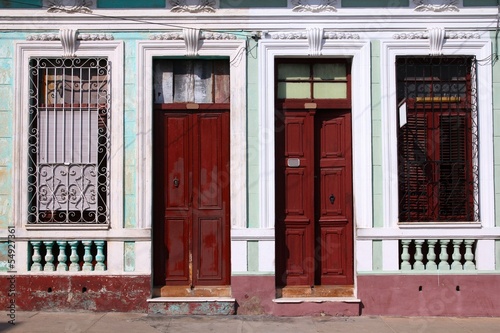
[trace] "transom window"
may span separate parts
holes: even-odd
[[[29,198],[28,224],[42,223],[79,223],[102,224],[109,222],[109,164],[110,132],[108,126],[110,122],[110,70],[107,58],[32,58],[29,62],[30,88],[29,117],[29,127],[28,192]]]
[[[277,65],[277,95],[278,99],[302,99],[306,100],[337,99],[347,99],[349,95],[348,80],[350,66],[347,64],[346,60],[322,60],[318,59],[313,62],[302,62],[295,60],[291,60],[280,59]]]
[[[397,57],[396,65],[398,121],[397,125],[399,193],[399,222],[431,221],[444,222],[478,221],[478,145],[475,70],[475,59],[471,57]]]

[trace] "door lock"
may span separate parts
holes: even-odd
[[[176,176],[173,180],[173,183],[174,187],[177,187],[175,188],[179,187],[179,178],[178,180]]]
[[[331,204],[333,205],[335,201],[335,197],[332,193],[329,198]]]

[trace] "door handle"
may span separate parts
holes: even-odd
[[[177,187],[175,188],[179,187],[179,178],[178,180],[176,176],[173,180],[173,183],[174,187]]]
[[[329,198],[331,204],[333,205],[335,201],[335,197],[332,193]]]

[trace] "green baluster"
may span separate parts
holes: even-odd
[[[44,271],[55,271],[55,265],[53,264],[54,258],[54,256],[52,252],[52,248],[54,243],[54,241],[45,241],[43,242],[46,248],[46,252],[45,259],[46,263],[44,267]]]
[[[58,262],[57,271],[68,271],[68,267],[66,262],[67,260],[67,256],[65,252],[66,251],[67,241],[57,241],[59,248]]]
[[[420,271],[425,270],[425,267],[423,263],[423,259],[422,246],[424,242],[424,240],[415,240],[415,257],[414,255],[415,261],[414,266],[414,270],[418,270]]]
[[[77,253],[77,249],[79,242],[80,241],[70,241],[68,242],[71,248],[71,252],[70,259],[71,263],[69,269],[69,271],[80,271],[80,267],[78,261],[79,261],[79,257]]]
[[[106,270],[106,266],[104,263],[105,259],[104,252],[104,248],[105,242],[101,240],[102,241],[94,241],[95,246],[96,244],[97,249],[97,253],[95,258],[97,263],[96,262],[95,269],[97,271],[104,271]]]
[[[461,254],[460,253],[460,245],[462,244],[463,240],[461,239],[459,240],[453,240],[453,246],[454,250],[452,256],[453,261],[451,267],[452,270],[461,270],[463,269],[462,265],[460,261],[462,258]]]
[[[91,249],[92,241],[91,241],[85,240],[87,241],[82,241],[82,242],[84,246],[84,254],[83,258],[84,262],[82,271],[92,271],[93,269],[92,264],[92,260]]]
[[[31,271],[42,271],[41,259],[42,259],[40,252],[41,241],[33,241],[31,242],[30,242],[33,248],[33,252],[32,259],[33,263],[31,267]]]

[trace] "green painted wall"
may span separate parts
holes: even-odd
[[[250,39],[248,44],[247,57],[247,108],[248,112],[247,121],[247,158],[248,164],[247,168],[248,200],[248,227],[254,228],[259,227],[259,164],[259,130],[258,126],[259,120],[258,112],[259,108],[258,101],[258,52],[257,44],[254,40]]]
[[[372,71],[371,75],[372,85],[372,157],[373,164],[372,166],[373,188],[373,227],[383,227],[383,195],[382,158],[382,132],[381,117],[382,113],[381,106],[381,94],[380,71],[380,41],[371,41],[371,63]]]
[[[14,52],[14,42],[15,38],[24,39],[24,35],[8,33],[3,33],[0,42],[0,118],[0,214],[0,228],[7,228],[8,225],[13,225],[12,196],[13,181],[12,174],[13,148],[13,127],[14,83],[14,62],[13,58]]]
[[[27,8],[25,9],[41,8],[42,6],[42,0],[20,0],[14,1],[4,0],[0,0],[0,8]]]

